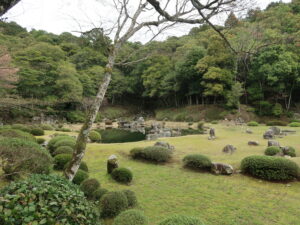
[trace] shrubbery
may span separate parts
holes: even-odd
[[[273,121],[269,121],[265,124],[268,126],[287,126],[288,125],[287,122],[279,120],[275,121],[277,120]]]
[[[190,129],[182,129],[181,132],[181,136],[191,135],[202,134],[204,133],[202,129],[194,129],[188,128]]]
[[[73,149],[69,146],[61,146],[59,147],[55,150],[53,154],[54,156],[60,154],[71,154],[73,153]]]
[[[259,126],[259,123],[255,121],[251,121],[247,123],[247,126]]]
[[[72,149],[74,148],[76,143],[75,139],[63,139],[58,141],[54,144],[54,148],[56,149],[61,146],[68,146],[72,148]]]
[[[282,151],[284,155],[287,155],[292,157],[296,157],[296,153],[295,148],[294,148],[290,146],[286,147],[282,150]]]
[[[43,144],[46,140],[43,138],[37,138],[36,140],[38,144]]]
[[[130,183],[132,181],[133,175],[131,171],[129,169],[125,168],[117,168],[113,170],[111,174],[112,178],[118,182],[123,183]]]
[[[163,220],[163,221],[158,224],[160,225],[204,225],[204,223],[202,221],[195,217],[180,215],[175,215],[168,218]]]
[[[300,123],[298,122],[293,122],[288,125],[291,127],[300,127]]]
[[[66,225],[70,224],[99,225],[98,214],[94,209],[95,207],[89,202],[85,198],[82,192],[78,188],[78,187],[62,177],[42,175],[34,175],[26,180],[12,183],[0,191],[0,206],[1,210],[0,217],[0,224],[5,224],[9,225],[16,224],[57,224]]]
[[[86,197],[87,196],[88,199],[92,198],[94,192],[100,187],[100,183],[95,179],[87,179],[83,181],[80,186],[80,190],[82,190]]]
[[[89,175],[86,171],[79,169],[78,170],[75,176],[76,177],[74,177],[72,182],[75,184],[80,185],[84,180],[88,179]]]
[[[47,146],[47,149],[48,147],[50,153],[53,154],[53,153],[56,149],[55,148],[56,143],[63,140],[69,140],[74,141],[76,140],[72,137],[65,135],[58,135],[56,136],[50,140]]]
[[[54,157],[54,169],[58,170],[62,170],[64,169],[66,164],[72,159],[72,155],[70,154],[59,154]]]
[[[31,132],[31,128],[29,126],[21,124],[13,124],[11,127],[12,129],[16,129],[29,133]]]
[[[104,218],[111,218],[116,216],[121,212],[127,209],[128,207],[128,201],[126,195],[122,192],[109,192],[102,196],[102,197],[100,201],[100,205],[101,217]]]
[[[153,146],[149,146],[151,147],[141,148],[135,148],[131,150],[130,154],[132,158],[137,159],[143,159],[151,161],[160,163],[161,162],[166,162],[170,160],[172,155],[172,151],[170,149],[162,148],[164,147]]]
[[[86,172],[90,171],[88,169],[88,167],[86,163],[87,162],[81,161],[79,168],[80,169]],[[64,171],[69,165],[70,161],[66,163],[64,167]]]
[[[97,130],[101,135],[102,144],[103,143],[115,143],[134,142],[144,140],[145,140],[146,137],[145,134],[144,134],[140,132],[131,132],[126,130],[116,129],[110,129],[106,130]]]
[[[49,124],[41,124],[41,128],[44,130],[54,130],[54,128]]]
[[[30,141],[36,142],[36,138],[32,135],[29,133],[16,129],[0,129],[0,136],[10,138],[17,138],[24,139]]]
[[[0,151],[1,165],[4,172],[7,176],[7,178],[13,178],[14,176],[22,174],[28,172],[32,173],[49,174],[52,168],[53,164],[53,160],[49,153],[37,143],[22,139],[14,138],[4,138],[0,140]]]
[[[265,155],[272,156],[279,154],[281,151],[279,147],[273,146],[268,147],[265,151]]]
[[[133,209],[131,209],[120,213],[115,219],[113,225],[148,225],[148,219],[147,219],[142,211]]]
[[[284,181],[291,180],[299,176],[299,169],[298,165],[294,162],[290,160],[283,158],[279,157],[263,156],[250,156],[243,159],[241,163],[241,168],[243,173],[247,174],[263,179],[273,181]]]
[[[96,131],[91,131],[89,135],[90,140],[93,142],[97,142],[101,141],[101,137],[100,133],[99,133]]]
[[[188,155],[184,157],[183,162],[185,167],[197,170],[210,170],[212,165],[212,164],[211,160],[207,157],[203,155],[199,154],[191,154],[193,155]]]
[[[132,208],[137,206],[137,198],[135,194],[136,193],[130,190],[123,190],[122,192],[126,195],[128,203],[128,207]]]
[[[40,128],[31,128],[33,129],[29,132],[33,135],[36,136],[41,136],[45,134],[44,130]]]
[[[93,192],[92,195],[92,199],[95,201],[99,201],[102,197],[102,196],[108,192],[108,190],[103,188],[99,188]]]

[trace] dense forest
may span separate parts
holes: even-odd
[[[230,47],[223,40],[208,24],[191,29],[188,35],[180,37],[170,37],[164,41],[153,41],[147,44],[127,42],[119,55],[106,98],[111,105],[134,105],[149,109],[164,107],[177,107],[201,104],[206,105],[217,104],[229,110],[237,111],[240,104],[250,105],[259,116],[273,116],[290,115],[300,101],[300,0],[294,0],[290,3],[272,3],[263,11],[259,9],[250,10],[244,18],[239,18],[232,12],[223,25],[218,27],[229,41]],[[65,116],[73,121],[79,120],[95,95],[104,74],[108,51],[111,46],[111,39],[104,35],[102,29],[94,29],[76,36],[69,33],[57,35],[40,30],[27,31],[14,22],[0,22],[0,79],[1,111],[10,116],[33,116],[35,112]]]

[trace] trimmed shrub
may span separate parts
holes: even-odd
[[[289,146],[285,149],[283,149],[283,154],[286,155],[293,157],[296,157],[296,153],[295,148],[294,148],[290,146]]]
[[[64,139],[57,141],[54,146],[55,151],[58,147],[63,146],[68,146],[72,148],[73,149],[75,147],[76,141],[75,139]]]
[[[80,185],[84,180],[88,179],[89,175],[86,171],[79,169],[74,177],[72,182],[75,184]]]
[[[247,123],[247,126],[259,126],[259,123],[255,121],[251,121]]]
[[[22,124],[13,124],[11,127],[12,129],[16,129],[29,133],[31,132],[31,128],[26,125]]]
[[[210,124],[218,124],[219,122],[215,120],[210,122],[212,123]]]
[[[144,159],[160,163],[161,162],[166,162],[170,160],[172,155],[172,151],[169,149],[168,149],[161,147],[153,146],[148,147],[144,148],[142,152],[142,157],[143,155]]]
[[[184,157],[183,162],[185,167],[197,170],[204,170],[206,171],[211,169],[212,163],[210,159],[206,156],[199,154],[191,154],[193,155],[188,155]]]
[[[58,135],[56,136],[50,140],[47,146],[48,149],[50,153],[53,153],[55,150],[55,144],[60,141],[63,140],[71,140],[75,141],[76,140],[72,137],[65,135]]]
[[[42,148],[39,144],[27,140],[15,138],[4,138],[0,140],[0,159],[3,172],[8,175],[7,178],[11,179],[18,175],[25,173],[49,174],[52,168],[53,164],[53,160],[51,156],[46,149]]]
[[[103,195],[100,201],[100,205],[101,217],[104,218],[111,218],[116,216],[121,212],[127,209],[128,207],[128,203],[126,195],[122,192],[109,192]]]
[[[129,169],[125,168],[117,168],[113,170],[111,174],[112,178],[118,182],[123,183],[130,183],[132,181],[133,175],[131,171]]]
[[[147,219],[142,211],[134,209],[130,209],[120,213],[115,219],[113,225],[148,225],[148,219]]]
[[[202,221],[195,217],[180,215],[174,215],[170,217],[166,219],[164,219],[161,223],[160,221],[159,225],[204,225],[204,223]]]
[[[54,128],[49,124],[41,124],[41,128],[44,130],[54,130]]]
[[[145,140],[146,136],[146,135],[140,132],[131,132],[126,130],[116,129],[109,129],[107,130],[97,130],[101,135],[101,139],[102,143],[115,143],[134,142],[144,140]]]
[[[43,138],[37,138],[36,140],[38,144],[43,144],[46,140]]]
[[[202,134],[204,133],[203,130],[199,129],[194,129],[191,128],[187,129],[182,129],[181,132],[181,136],[192,135]]]
[[[140,147],[135,147],[137,148],[133,148],[130,152],[130,156],[134,159],[142,159],[143,157],[142,153],[144,148]]]
[[[80,190],[82,190],[86,197],[90,199],[92,196],[93,192],[97,190],[100,186],[100,184],[96,179],[92,178],[91,179],[87,179],[82,182],[80,186]]]
[[[287,122],[278,120],[276,121],[269,121],[265,124],[268,126],[286,126],[289,124]]]
[[[293,122],[288,125],[291,127],[300,127],[300,123],[298,122]]]
[[[20,130],[14,129],[0,129],[0,136],[10,138],[18,138],[30,141],[36,142],[36,138],[31,134]]]
[[[279,147],[273,146],[271,146],[267,148],[264,153],[266,154],[264,155],[273,156],[279,154],[281,151]]]
[[[278,157],[264,156],[250,156],[243,159],[241,163],[241,169],[243,173],[251,175],[255,177],[267,180],[274,181],[284,181],[291,180],[298,177],[299,173],[299,169],[298,165],[294,162],[285,158]]]
[[[201,122],[198,122],[197,126],[198,130],[203,130],[205,123],[204,121],[199,121]]]
[[[58,147],[54,152],[53,155],[55,156],[59,154],[71,154],[73,153],[73,149],[69,146],[62,146]]]
[[[70,154],[59,154],[54,157],[54,169],[58,170],[62,170],[64,169],[66,164],[72,159],[72,155]]]
[[[99,133],[96,131],[91,131],[89,135],[90,140],[93,142],[97,142],[101,141],[101,137],[100,133]]]
[[[59,217],[59,224],[64,225],[71,224],[100,225],[98,213],[97,213],[93,204],[87,201],[83,194],[78,187],[62,177],[51,175],[33,175],[26,180],[15,182],[10,184],[0,191],[0,206],[2,213],[0,213],[0,223],[3,224],[52,224],[57,224]]]
[[[79,168],[80,169],[86,172],[90,171],[88,169],[88,167],[86,163],[87,162],[82,161]],[[70,162],[69,162],[65,164],[64,169],[65,170],[68,166]]]
[[[31,132],[30,133],[35,136],[41,136],[45,134],[43,129],[39,128],[32,128]]]
[[[123,190],[122,192],[126,195],[128,203],[128,207],[132,208],[137,206],[137,198],[135,194],[136,193],[130,190]]]
[[[100,200],[104,194],[105,194],[109,191],[108,190],[103,188],[99,188],[92,193],[92,199],[95,201],[100,201]]]

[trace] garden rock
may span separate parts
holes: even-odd
[[[280,147],[280,145],[278,141],[272,140],[268,140],[268,147],[274,146],[279,147]]]
[[[230,153],[231,154],[235,152],[236,149],[237,148],[232,145],[227,145],[223,148],[223,152],[226,153]]]
[[[248,144],[250,146],[258,146],[259,144],[259,142],[257,141],[249,141]]]
[[[174,150],[174,146],[173,146],[166,142],[158,141],[160,142],[156,142],[154,145],[154,146],[161,147],[171,150]]]
[[[232,166],[228,164],[218,163],[212,163],[212,166],[211,171],[215,174],[229,175],[233,174],[234,170]]]
[[[273,131],[274,135],[280,135],[281,133],[281,129],[277,127],[273,126],[273,127],[268,128]]]
[[[270,129],[266,131],[263,136],[264,139],[273,139],[275,136],[273,130],[270,130]]]
[[[117,156],[113,155],[112,155],[108,158],[107,163],[107,173],[110,174],[111,174],[114,169],[118,168],[118,161]]]
[[[248,128],[246,129],[246,133],[251,134],[253,134],[253,131]]]
[[[215,133],[215,129],[214,128],[210,128],[209,133],[210,137],[209,135],[209,140],[214,140],[216,137]]]

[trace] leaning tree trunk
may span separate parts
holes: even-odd
[[[71,162],[65,170],[64,172],[65,176],[68,180],[72,181],[78,170],[82,159],[85,153],[86,145],[90,131],[94,122],[100,107],[103,101],[106,92],[110,82],[111,81],[112,71],[114,64],[117,51],[120,48],[115,48],[112,52],[109,57],[108,63],[106,66],[106,72],[103,79],[102,83],[98,90],[97,94],[92,106],[88,112],[88,115],[85,122],[82,127],[77,138],[76,144],[74,150]]]
[[[0,4],[0,17],[1,17],[13,7],[21,1],[22,0],[2,0]]]

